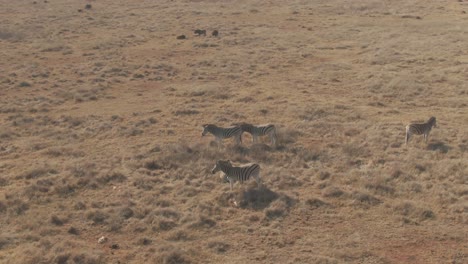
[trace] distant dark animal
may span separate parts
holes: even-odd
[[[243,122],[244,123],[233,124],[235,125],[239,125],[243,132],[246,132],[251,134],[253,138],[253,143],[259,142],[258,141],[258,137],[261,136],[267,135],[270,137],[271,143],[274,147],[276,144],[277,140],[276,127],[272,124],[268,124],[256,126],[248,123]]]
[[[238,126],[237,126],[226,128],[219,127],[213,124],[204,124],[203,127],[202,137],[209,133],[210,133],[215,136],[217,142],[220,147],[222,144],[222,140],[226,138],[234,137],[237,145],[241,144],[242,142],[241,138],[243,130]]]
[[[418,135],[424,135],[425,142],[427,142],[429,134],[432,128],[433,127],[437,127],[436,124],[436,119],[435,117],[431,117],[426,123],[413,123],[406,126],[406,137],[405,144],[407,145],[410,139],[413,134]]]
[[[212,36],[217,37],[218,37],[219,33],[218,30],[214,30],[212,33]]]
[[[177,36],[177,39],[186,39],[186,36],[184,35],[181,35]]]
[[[260,166],[257,164],[247,164],[240,167],[235,167],[232,165],[230,160],[218,160],[215,165],[211,172],[214,174],[219,171],[221,171],[225,174],[223,176],[224,180],[229,182],[231,191],[232,191],[233,185],[237,180],[241,183],[248,180],[252,177],[255,178],[258,187],[262,186],[261,185],[260,172]]]
[[[86,4],[85,7],[85,9],[89,9],[88,10],[92,8],[92,5],[90,4]]]
[[[199,36],[204,35],[202,36],[206,36],[206,30],[197,29],[194,31],[194,35],[195,34]]]

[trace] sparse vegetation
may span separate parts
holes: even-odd
[[[465,43],[467,43],[465,1],[377,0],[338,1],[246,1],[232,6],[223,1],[121,1],[100,0],[82,4],[75,1],[5,1],[1,3],[0,44],[0,240],[0,263],[411,263],[468,263],[467,164],[468,140],[466,110],[468,98]],[[272,123],[277,127],[278,145],[271,147],[267,136],[254,145],[250,134],[244,133],[241,147],[226,139],[220,148],[211,137],[201,137],[201,124],[210,123],[225,126],[241,122],[260,124]],[[251,180],[231,187],[211,171],[217,159],[230,159],[234,164],[259,163],[262,187]],[[405,124],[424,121],[435,115],[438,121],[427,142],[416,136],[405,146]],[[206,29],[207,36],[194,36],[193,29]]]

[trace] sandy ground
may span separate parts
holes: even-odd
[[[0,1],[0,263],[468,263],[468,112],[468,2],[430,0],[286,1],[76,1],[66,0]],[[280,144],[272,148],[267,137],[254,146],[246,133],[239,148],[228,138],[219,149],[211,136],[201,137],[203,123],[227,126],[237,122],[276,125]],[[218,159],[229,159],[238,165],[251,162],[259,163],[265,187],[257,188],[254,181],[235,186],[233,191],[210,171]],[[421,136],[414,136],[407,147],[404,142],[406,124],[425,121],[435,115],[438,124],[425,144]],[[206,29],[206,37],[193,34],[195,29]],[[104,244],[97,243],[101,236],[108,238]]]

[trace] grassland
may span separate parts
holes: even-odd
[[[0,0],[0,263],[468,263],[468,13],[468,2],[463,0],[325,1],[149,1]],[[228,139],[220,150],[210,137],[201,137],[202,123],[225,125],[243,121],[260,124],[273,123],[278,126],[279,146],[271,149],[266,143],[252,145],[250,136],[244,135],[244,145],[238,148]],[[229,159],[236,163],[259,162],[265,187],[257,190],[254,180],[229,192],[229,185],[209,173],[217,159]],[[425,145],[421,137],[414,137],[408,147],[404,145],[404,125],[436,115],[438,124]],[[194,29],[207,29],[207,36],[194,36]],[[219,31],[219,37],[209,36],[214,29]],[[101,236],[108,238],[104,244],[97,243]]]

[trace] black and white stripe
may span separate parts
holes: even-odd
[[[270,139],[272,145],[275,146],[277,141],[276,128],[273,124],[268,124],[256,126],[248,123],[240,123],[239,125],[244,133],[245,132],[246,132],[251,134],[253,138],[253,143],[257,143],[258,141],[258,137],[267,135],[271,138]]]
[[[219,171],[221,171],[225,174],[224,177],[225,180],[230,182],[231,191],[235,182],[238,181],[241,183],[248,180],[252,177],[254,177],[256,181],[259,188],[261,184],[260,175],[260,166],[257,164],[249,164],[239,167],[235,167],[231,164],[230,160],[218,160],[215,165],[211,172],[213,174]]]
[[[213,134],[215,137],[219,145],[222,145],[222,140],[226,138],[234,137],[236,142],[236,144],[241,144],[242,142],[241,136],[243,132],[241,128],[237,126],[226,128],[219,127],[213,124],[205,124],[204,123],[203,128],[202,136],[204,136],[209,133]]]
[[[432,128],[432,127],[436,127],[436,119],[435,117],[431,117],[426,123],[413,123],[406,126],[406,137],[405,144],[409,144],[408,143],[412,135],[423,135],[424,137],[425,142],[427,142],[429,134]]]

